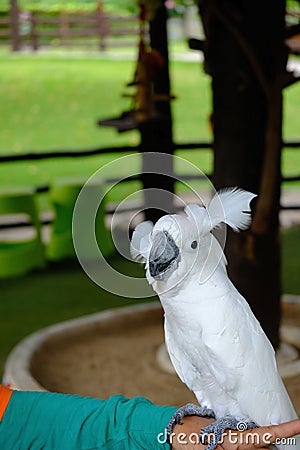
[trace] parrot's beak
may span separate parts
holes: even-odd
[[[165,231],[157,233],[156,235],[151,248],[149,258],[149,267],[150,275],[157,280],[162,280],[168,276],[173,270],[177,268],[180,257],[179,250],[177,246],[171,236]]]

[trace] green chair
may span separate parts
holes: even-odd
[[[87,179],[77,178],[61,178],[52,183],[49,193],[50,199],[55,211],[55,217],[50,232],[50,239],[46,251],[46,255],[49,260],[57,261],[68,258],[74,258],[76,255],[73,242],[72,233],[72,223],[74,207],[78,196]],[[104,256],[107,256],[113,252],[114,248],[111,236],[105,224],[105,203],[102,201],[98,211],[95,223],[95,232],[99,248]],[[100,198],[103,192],[104,186],[103,182],[98,181],[87,187],[87,198]],[[82,256],[86,259],[94,259],[98,256],[86,241],[86,254]],[[85,230],[84,219],[80,225],[82,228],[82,235],[84,236]]]
[[[7,278],[22,275],[36,268],[41,268],[45,266],[44,247],[41,240],[41,226],[35,201],[35,192],[34,188],[25,187],[23,188],[9,188],[0,190],[0,216],[18,215],[21,214],[26,216],[33,232],[33,235],[26,238],[26,234],[21,230],[12,232],[11,236],[0,235],[0,278]]]

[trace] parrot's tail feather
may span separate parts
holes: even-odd
[[[256,195],[247,191],[237,188],[226,188],[218,192],[212,199],[207,208],[211,223],[212,228],[215,228],[223,222],[230,226],[236,232],[248,228],[251,222],[251,215],[250,202]]]
[[[153,223],[150,221],[145,221],[138,225],[133,233],[130,246],[130,250],[132,258],[138,261],[146,262],[147,257],[147,252],[149,249],[150,244],[149,241],[149,236],[153,228]]]

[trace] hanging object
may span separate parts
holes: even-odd
[[[132,130],[138,128],[140,123],[149,120],[156,115],[155,106],[155,101],[169,101],[175,98],[174,96],[158,94],[154,94],[154,80],[158,73],[163,67],[165,63],[164,59],[160,53],[156,50],[151,48],[147,41],[148,37],[147,20],[151,19],[160,3],[159,1],[151,1],[141,0],[139,3],[140,8],[139,21],[139,35],[138,54],[134,73],[133,80],[126,85],[129,88],[135,88],[135,92],[124,92],[123,97],[132,98],[132,108],[128,111],[123,112],[120,117],[98,121],[99,125],[116,127],[119,132]]]

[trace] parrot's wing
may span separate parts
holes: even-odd
[[[176,335],[176,329],[172,323],[170,325],[166,319],[165,322],[165,340],[166,346],[170,359],[175,370],[182,382],[186,384],[189,389],[194,393],[198,401],[201,405],[212,409],[215,405],[210,401],[210,397],[207,393],[207,390],[212,391],[219,399],[218,394],[222,393],[217,381],[211,377],[209,372],[205,366],[201,368],[198,366],[203,364],[203,360],[200,354],[197,355],[196,359],[191,358],[184,345],[180,345],[180,343],[185,344],[180,337]]]
[[[289,421],[297,418],[296,414],[282,381],[278,373],[276,363],[274,351],[270,343],[243,297],[235,290],[232,294],[231,305],[227,304],[224,312],[221,306],[214,316],[214,321],[209,322],[203,332],[202,338],[205,344],[207,352],[210,356],[212,374],[230,397],[236,400],[244,415],[261,426]],[[226,326],[224,328],[224,314],[227,310]],[[214,398],[217,405],[219,398]]]
[[[197,369],[191,364],[189,357],[185,355],[183,351],[176,346],[176,339],[174,339],[174,332],[176,332],[173,326],[169,326],[168,322],[169,321],[165,320],[165,342],[168,353],[173,366],[177,374],[183,383],[184,383],[192,390],[194,379],[198,377]]]
[[[149,238],[151,233],[153,229],[153,223],[150,221],[146,221],[137,225],[136,229],[133,233],[130,245],[130,251],[133,258],[138,261],[146,262],[151,245]]]

